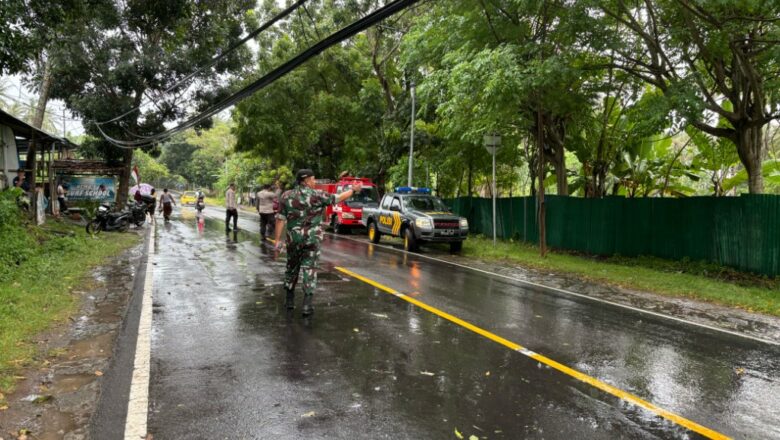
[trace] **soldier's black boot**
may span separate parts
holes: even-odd
[[[310,295],[304,295],[303,302],[302,316],[309,316],[313,314],[314,312],[314,308],[312,304],[313,295],[309,294]]]
[[[285,305],[286,309],[290,310],[294,309],[294,290],[292,289],[287,289],[286,292],[286,296]]]

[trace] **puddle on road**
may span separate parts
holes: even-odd
[[[225,221],[205,216],[198,216],[193,212],[183,209],[180,213],[178,220],[189,227],[197,231],[198,237],[206,239],[204,243],[211,244],[211,240],[217,239],[225,236],[226,242],[235,244],[248,242],[259,245],[260,239],[257,234],[253,234],[241,229],[236,232],[225,233]],[[164,229],[168,230],[170,224],[166,224]]]
[[[350,280],[335,273],[326,271],[318,271],[317,276],[318,283],[328,283],[347,282]]]

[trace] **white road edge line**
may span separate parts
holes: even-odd
[[[138,332],[133,371],[130,389],[124,439],[129,440],[145,439],[147,435],[148,399],[150,374],[150,362],[152,314],[153,278],[153,257],[155,246],[156,225],[152,224],[148,249],[146,272],[143,292],[141,312],[139,320]]]
[[[387,245],[368,243],[362,240],[331,233],[325,233],[335,238],[350,240],[361,243],[371,245],[390,250],[463,268],[506,279],[523,284],[531,286],[554,291],[596,302],[607,304],[641,313],[698,327],[734,336],[759,342],[770,345],[780,346],[780,342],[757,337],[735,331],[687,320],[673,316],[643,309],[566,290],[537,283],[461,264],[417,253],[412,253]]]

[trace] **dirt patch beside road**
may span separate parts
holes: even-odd
[[[81,305],[78,313],[71,317],[68,324],[59,325],[37,338],[40,356],[36,366],[24,372],[24,379],[19,381],[13,394],[5,396],[7,408],[0,412],[0,439],[7,440],[21,438],[41,440],[59,439],[74,440],[87,438],[87,426],[98,401],[103,373],[108,367],[117,333],[133,290],[134,278],[144,251],[144,244],[139,244],[91,273],[95,288],[81,293]]]

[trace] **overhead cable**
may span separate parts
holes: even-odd
[[[204,120],[209,118],[271,84],[313,57],[327,49],[353,36],[379,22],[418,2],[420,0],[395,0],[370,14],[356,21],[325,38],[298,55],[237,92],[215,104],[199,114],[194,116],[177,126],[152,136],[148,139],[132,141],[125,141],[108,136],[98,124],[97,126],[104,138],[116,146],[123,148],[137,148],[151,146],[195,125]]]
[[[299,0],[272,18],[221,53],[212,57],[210,62],[187,75],[163,91],[163,95],[169,93],[205,70],[211,68],[228,55],[244,44],[289,15],[303,5],[309,0]],[[140,104],[111,119],[104,121],[93,121],[97,126],[102,125],[118,121],[132,113],[140,110],[143,104]]]

